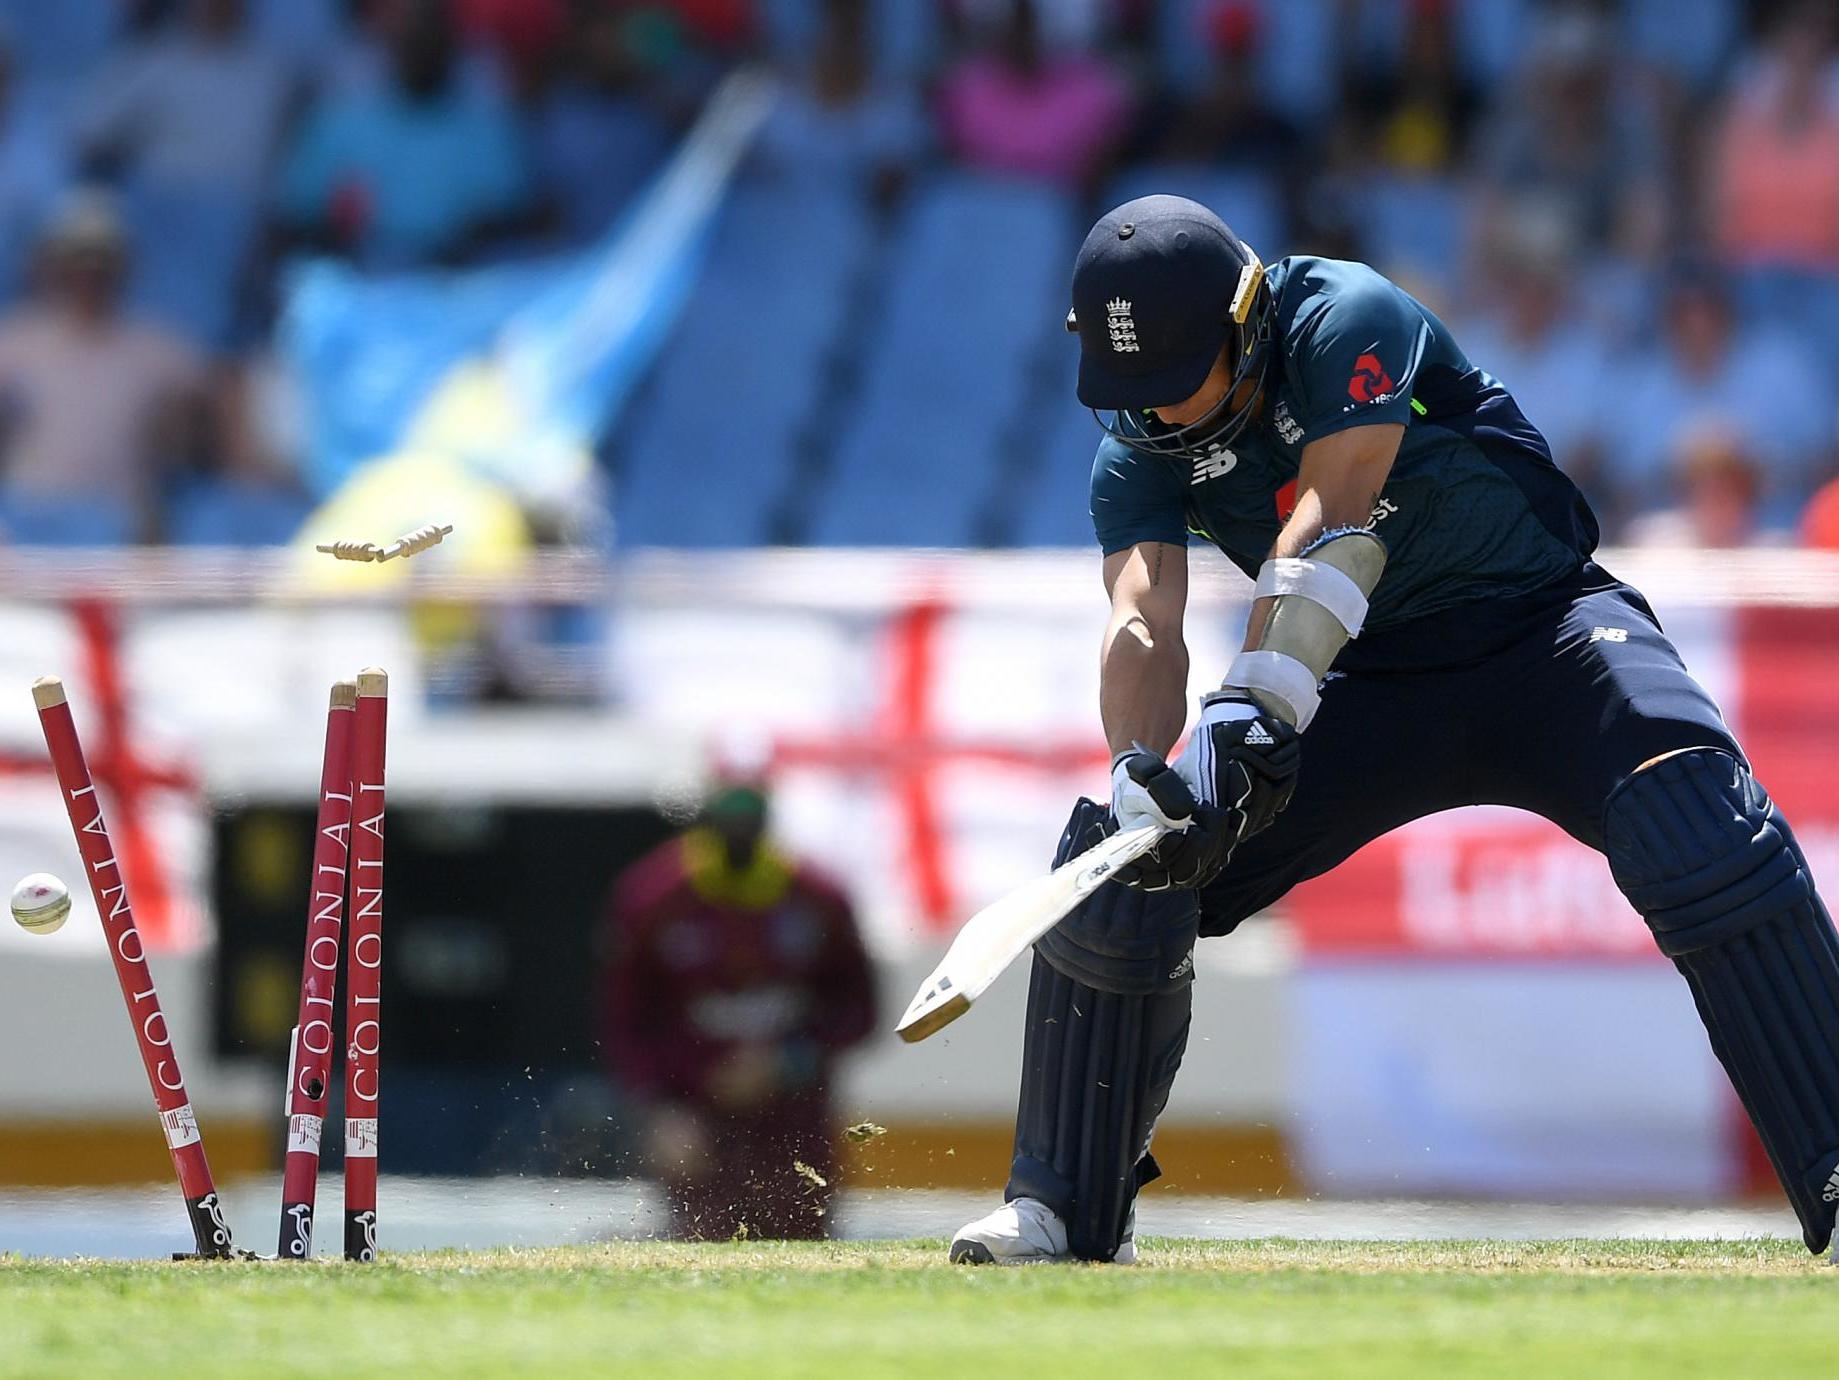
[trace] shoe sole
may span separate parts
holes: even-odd
[[[994,1264],[994,1256],[983,1242],[966,1239],[954,1239],[950,1245],[948,1259],[951,1264],[986,1265]]]
[[[949,1248],[948,1259],[951,1264],[987,1265],[999,1268],[1022,1268],[1077,1263],[1072,1256],[1035,1255],[1020,1257],[996,1257],[984,1243],[975,1240],[955,1239]]]

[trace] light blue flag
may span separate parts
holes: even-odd
[[[412,451],[423,469],[432,455],[462,466],[534,507],[575,502],[590,489],[592,443],[611,425],[665,338],[694,281],[723,192],[772,101],[771,84],[753,73],[739,73],[724,82],[665,170],[601,242],[584,251],[540,261],[479,269],[367,278],[344,264],[320,260],[297,267],[290,276],[276,343],[304,398],[309,444],[302,471],[315,493],[329,496],[358,471]]]

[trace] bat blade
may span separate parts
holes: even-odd
[[[909,1044],[923,1040],[967,1011],[1014,959],[1121,868],[1153,847],[1166,831],[1157,825],[1143,825],[1111,836],[1047,874],[1017,888],[974,915],[958,932],[941,963],[922,984],[896,1027],[896,1033]]]

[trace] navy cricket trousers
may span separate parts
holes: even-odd
[[[1603,805],[1613,789],[1649,759],[1680,748],[1712,745],[1742,756],[1710,696],[1693,680],[1641,594],[1591,565],[1573,588],[1510,601],[1462,605],[1350,643],[1322,691],[1321,706],[1306,735],[1293,801],[1268,829],[1239,845],[1225,870],[1201,892],[1201,935],[1220,935],[1282,897],[1294,884],[1333,868],[1365,843],[1413,819],[1460,806],[1503,803],[1543,815],[1589,846],[1601,849]]]

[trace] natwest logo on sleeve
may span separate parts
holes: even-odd
[[[1349,396],[1357,403],[1365,403],[1379,400],[1391,394],[1395,389],[1395,385],[1376,354],[1370,350],[1361,354],[1356,361],[1354,371],[1348,385]]]
[[[1273,493],[1273,502],[1279,522],[1288,522],[1296,509],[1298,481],[1292,478]],[[1375,528],[1378,524],[1399,511],[1399,505],[1391,498],[1380,497],[1370,511],[1368,522],[1364,526],[1369,530]]]

